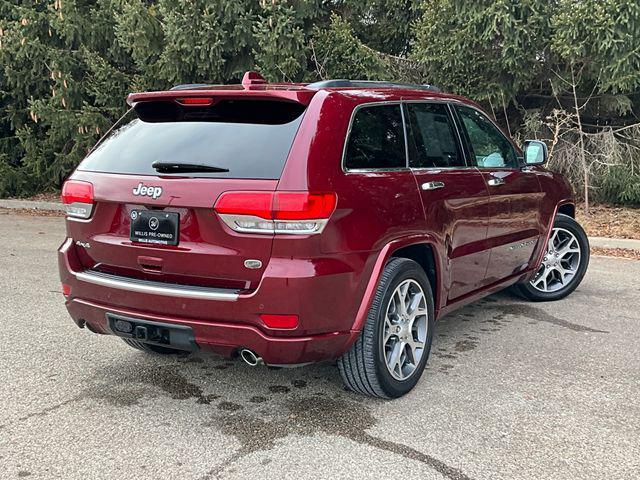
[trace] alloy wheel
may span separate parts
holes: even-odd
[[[401,381],[406,380],[414,374],[424,354],[427,336],[428,324],[427,320],[428,312],[424,291],[418,282],[412,279],[407,279],[400,283],[393,292],[386,310],[382,339],[386,366],[388,370],[395,379]]]
[[[535,289],[545,293],[558,291],[570,284],[578,272],[581,256],[580,245],[575,235],[566,229],[560,228],[553,228],[542,262],[538,271],[530,283]]]

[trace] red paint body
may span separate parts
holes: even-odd
[[[410,89],[332,89],[310,90],[298,85],[253,85],[221,88],[133,94],[128,103],[160,99],[206,96],[233,98],[277,98],[308,105],[279,180],[156,177],[76,171],[71,178],[93,183],[95,204],[90,220],[67,219],[67,238],[59,250],[60,280],[71,289],[65,304],[75,322],[99,333],[110,333],[105,315],[109,312],[147,320],[191,326],[198,347],[231,356],[241,347],[252,349],[269,364],[296,364],[336,358],[346,351],[359,335],[385,262],[401,248],[426,243],[434,252],[436,276],[435,295],[437,316],[531,276],[536,271],[556,210],[574,202],[565,180],[541,167],[502,169],[506,183],[496,192],[486,185],[487,172],[474,167],[446,170],[427,169],[361,173],[345,172],[342,167],[343,148],[354,107],[364,103],[410,100],[475,104],[461,97]],[[240,190],[336,192],[337,206],[320,235],[260,235],[236,232],[225,226],[212,207],[222,192]],[[128,278],[241,290],[237,301],[217,301],[179,298],[107,288],[78,280],[73,273],[94,269]],[[131,243],[129,233],[131,209],[154,208],[180,213],[180,242],[178,246],[154,246]],[[260,315],[297,315],[296,328],[267,328]],[[162,187],[164,194],[158,199],[134,197],[131,190],[141,182]],[[420,190],[420,184],[438,180],[453,188],[430,191]],[[248,269],[243,264],[246,259],[260,260],[262,268]],[[525,248],[510,249],[513,243],[532,240]]]

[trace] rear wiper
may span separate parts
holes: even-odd
[[[180,173],[203,172],[214,172],[216,173],[229,172],[229,169],[213,166],[201,164],[196,164],[172,162],[163,162],[157,161],[152,164],[152,166],[155,170],[161,173]]]

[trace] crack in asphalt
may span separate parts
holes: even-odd
[[[241,448],[221,465],[211,470],[204,478],[215,478],[234,463],[255,452],[272,450],[278,440],[294,434],[311,437],[318,433],[338,436],[426,464],[451,480],[473,480],[464,472],[410,446],[377,437],[365,431],[376,425],[377,421],[367,408],[360,404],[337,397],[332,399],[324,397],[320,391],[313,397],[299,397],[295,395],[284,403],[290,414],[284,418],[265,421],[257,417],[237,412],[246,408],[239,404],[222,400],[217,405],[218,410],[233,413],[229,415],[213,416],[212,420],[203,424],[204,427],[219,427],[224,434],[236,437],[241,443]],[[139,400],[151,392],[132,384],[125,384],[125,389],[117,389],[101,384],[93,385],[82,393],[64,401],[24,416],[6,424],[0,425],[0,429],[40,416],[45,416],[72,403],[88,399],[101,400],[113,406],[124,408],[137,405]],[[183,377],[165,369],[154,376],[136,376],[138,383],[142,378],[153,379],[146,382],[159,388],[175,400],[196,399],[196,403],[208,405],[221,395],[204,395],[202,388],[188,381]],[[272,385],[267,389],[272,393],[289,393],[288,387],[281,385]],[[250,403],[259,404],[269,401],[268,397],[256,396],[250,399]],[[307,383],[302,380],[295,380],[291,383],[299,389]],[[130,380],[120,378],[118,383]]]
[[[0,426],[0,430],[5,429],[15,424],[23,422],[35,417],[42,417],[81,399],[82,399],[83,395],[78,395],[58,403],[42,409],[38,411],[30,413],[1,425]]]
[[[267,420],[243,413],[227,416],[214,416],[202,426],[218,428],[224,433],[235,437],[240,443],[240,449],[229,458],[208,472],[202,479],[216,478],[232,465],[252,453],[271,450],[276,446],[277,441],[292,435],[300,435],[311,437],[319,433],[346,438],[359,444],[366,445],[423,463],[427,465],[451,480],[472,480],[463,472],[434,457],[407,445],[383,439],[370,434],[366,431],[375,426],[377,421],[368,408],[361,404],[346,400],[341,394],[331,398],[320,396],[294,396],[284,401],[284,407],[289,414]]]
[[[180,364],[163,365],[151,364],[134,370],[124,370],[116,366],[99,371],[96,379],[79,394],[64,401],[21,417],[0,427],[1,429],[37,416],[45,416],[73,403],[87,400],[100,401],[117,408],[127,408],[138,405],[142,398],[157,396],[159,391],[175,400],[195,399],[196,404],[205,406],[213,403],[216,409],[208,421],[201,425],[205,428],[219,428],[223,434],[235,437],[240,443],[240,449],[208,473],[204,478],[214,478],[235,463],[254,452],[272,450],[279,440],[294,435],[313,436],[320,433],[341,437],[404,457],[427,465],[451,480],[472,480],[466,473],[410,446],[373,436],[366,431],[378,423],[366,405],[348,400],[345,393],[337,393],[330,399],[324,391],[308,392],[307,381],[293,378],[291,387],[284,385],[265,385],[263,395],[254,395],[242,404],[223,399],[221,395],[205,393],[202,388],[179,374]],[[269,418],[261,407],[266,404],[279,404],[273,411],[286,413],[282,416]]]
[[[223,433],[237,438],[241,444],[240,450],[219,466],[211,470],[206,478],[213,478],[243,457],[257,451],[266,451],[274,448],[276,441],[293,434],[312,436],[319,432],[342,437],[424,463],[452,480],[471,480],[464,473],[431,456],[406,445],[382,439],[365,432],[378,422],[364,405],[348,401],[340,393],[333,399],[325,397],[322,391],[313,396],[299,396],[307,387],[306,380],[294,379],[290,384],[295,388],[283,385],[267,385],[264,394],[251,397],[246,405],[251,407],[268,402],[280,402],[284,398],[284,407],[290,414],[285,418],[266,420],[243,412],[245,405],[225,400],[219,395],[204,393],[202,388],[190,382],[177,372],[180,365],[169,365],[131,374],[114,369],[107,376],[118,375],[117,383],[128,387],[115,392],[110,388],[105,391],[99,384],[85,394],[93,398],[98,398],[118,406],[136,405],[142,396],[150,393],[134,386],[137,382],[158,388],[174,399],[181,400],[196,398],[196,403],[208,405],[214,400],[222,399],[215,405],[218,412],[203,427],[218,427]]]

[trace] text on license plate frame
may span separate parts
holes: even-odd
[[[180,215],[176,212],[169,212],[150,210],[131,210],[130,241],[140,243],[177,246],[179,242]]]

